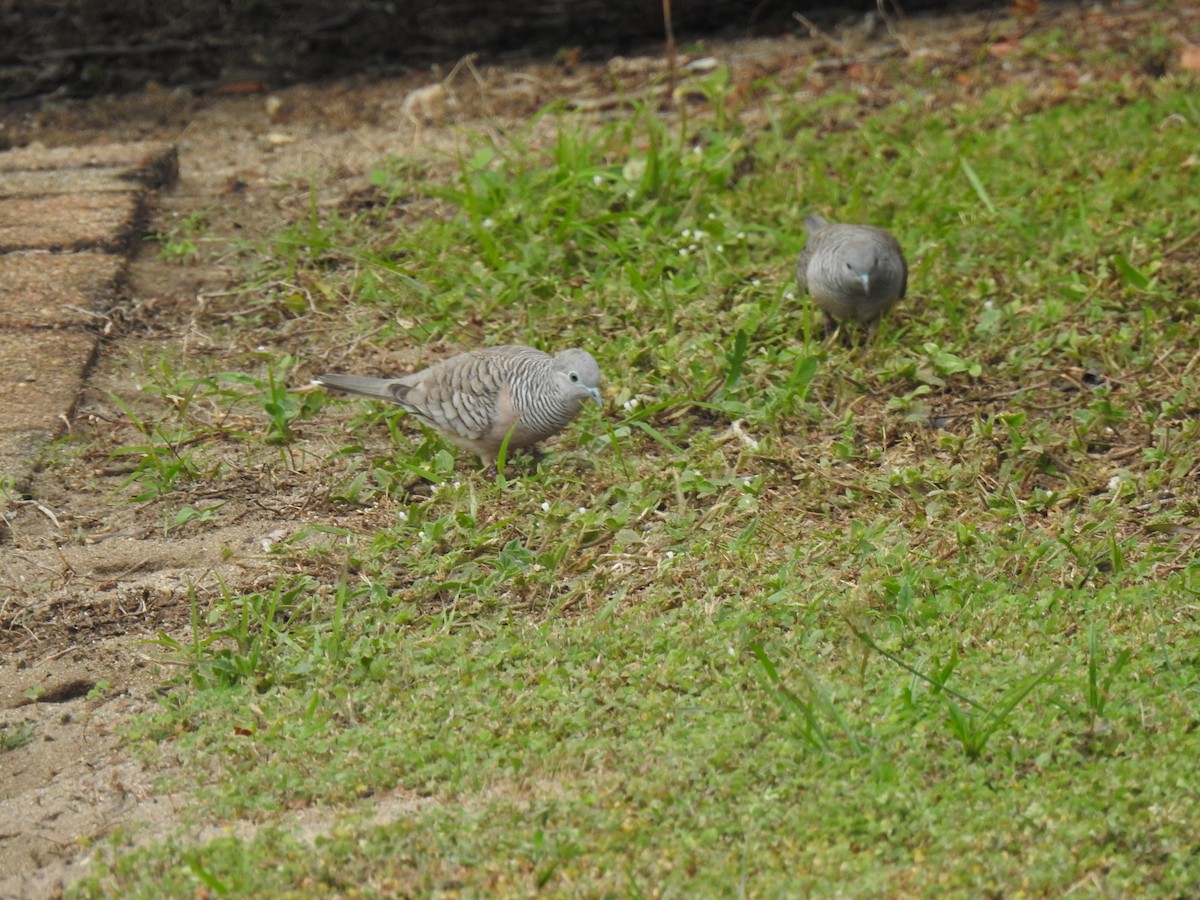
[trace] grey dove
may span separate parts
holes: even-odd
[[[314,383],[333,389],[397,403],[458,446],[475,452],[485,464],[495,461],[507,434],[509,449],[526,449],[566,428],[587,401],[601,402],[599,368],[592,355],[579,348],[566,349],[553,356],[524,345],[504,345],[474,350],[454,356],[412,374],[390,379],[335,374],[318,376]]]
[[[827,329],[832,330],[837,322],[854,321],[868,326],[868,334],[873,333],[881,316],[907,291],[907,267],[900,245],[892,235],[883,229],[865,225],[834,224],[816,214],[804,218],[809,238],[797,261],[797,283],[802,293],[807,292],[824,314]]]

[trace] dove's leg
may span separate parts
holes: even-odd
[[[530,474],[536,471],[546,455],[537,445],[513,451],[506,459],[506,475]],[[496,459],[491,461],[488,465],[482,456],[479,461],[484,465],[483,472],[485,477],[494,480],[499,473]]]

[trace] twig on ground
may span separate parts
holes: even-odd
[[[845,45],[838,41],[830,35],[819,28],[810,20],[798,12],[793,12],[793,17],[808,29],[810,36],[824,42],[837,52],[844,55],[847,51]]]

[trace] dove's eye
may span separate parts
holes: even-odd
[[[572,383],[576,383],[579,381],[579,377],[576,373],[572,372],[573,373],[569,373],[569,378]]]

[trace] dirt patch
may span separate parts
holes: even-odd
[[[0,549],[0,739],[23,744],[0,756],[0,897],[51,897],[85,871],[91,845],[120,828],[160,835],[182,823],[183,799],[155,792],[155,781],[173,771],[168,759],[146,766],[122,749],[118,730],[129,718],[155,707],[157,691],[179,671],[153,639],[158,632],[186,636],[194,597],[205,603],[223,588],[242,593],[277,582],[281,563],[265,551],[271,542],[296,533],[308,516],[329,523],[329,512],[311,513],[316,485],[301,465],[283,481],[262,482],[250,468],[211,488],[226,504],[221,526],[169,531],[123,492],[129,466],[83,450],[121,415],[108,392],[127,398],[140,394],[125,360],[151,356],[166,344],[195,353],[220,354],[199,325],[220,311],[219,296],[234,276],[218,253],[206,253],[195,266],[160,262],[149,244],[131,266],[126,294],[108,314],[112,325],[71,428],[80,441],[63,443],[34,478],[27,498],[11,504],[4,515],[5,543]],[[271,94],[199,97],[152,87],[133,95],[81,101],[50,99],[0,118],[6,141],[52,145],[151,138],[179,144],[180,179],[175,191],[160,197],[151,228],[165,234],[198,210],[206,210],[210,233],[220,239],[262,238],[298,218],[312,202],[349,209],[370,195],[369,168],[384,156],[455,149],[462,129],[484,131],[508,128],[551,100],[565,98],[600,118],[621,114],[619,94],[648,93],[663,69],[662,59],[647,57],[613,65],[572,65],[546,60],[480,70],[478,80],[465,68],[448,84],[426,72],[388,81],[365,75],[326,85],[301,85]],[[903,46],[854,22],[834,35],[849,57],[834,55],[822,40],[773,39],[709,44],[702,52],[732,66],[735,100],[753,105],[756,80],[770,77],[813,93],[850,82],[876,105],[891,96],[884,61],[904,52],[922,56],[930,76],[985,90],[998,77],[1023,78],[1061,94],[1080,67],[1042,55],[1017,63],[1008,51],[997,52],[995,68],[982,78],[976,61],[987,47],[1033,29],[1085,28],[1097,48],[1122,45],[1151,28],[1200,40],[1200,9],[1188,4],[1168,14],[1146,1],[1086,14],[1075,4],[1056,6],[1025,22],[948,17],[910,21]],[[1126,54],[1098,77],[1148,76],[1143,62]]]
[[[5,875],[0,881],[0,897],[51,897],[86,871],[88,843],[103,838],[132,815],[149,824],[171,816],[156,812],[152,798],[155,773],[123,752],[117,730],[123,721],[154,706],[153,688],[164,679],[162,669],[124,640],[81,638],[77,642],[32,660],[21,654],[6,654],[0,669],[0,737],[11,739],[23,732],[32,738],[28,744],[3,754],[0,794],[0,857]]]

